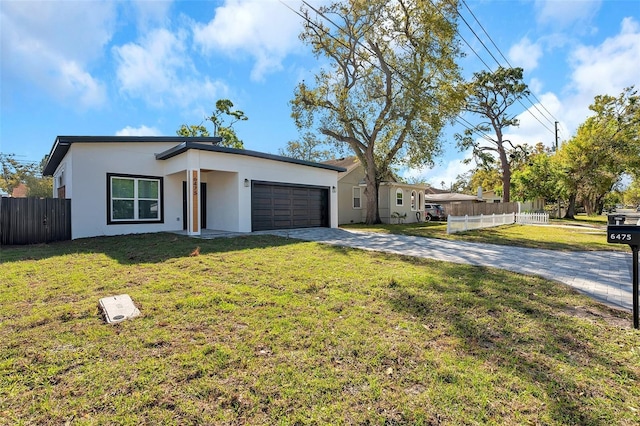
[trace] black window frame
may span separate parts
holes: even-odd
[[[159,176],[138,175],[119,173],[107,173],[106,182],[107,188],[106,192],[107,206],[107,225],[133,224],[155,224],[164,223],[164,181],[163,177]],[[112,220],[112,209],[111,186],[112,178],[137,179],[159,181],[159,219],[135,219],[131,220],[127,219],[123,220]],[[136,209],[138,199],[135,197],[136,203]]]

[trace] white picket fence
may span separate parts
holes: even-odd
[[[506,213],[502,214],[483,215],[475,216],[448,216],[447,223],[447,233],[449,234],[476,229],[486,228],[516,223],[521,224],[548,224],[549,216],[547,213]]]
[[[549,213],[516,213],[516,223],[525,225],[526,224],[549,224]]]

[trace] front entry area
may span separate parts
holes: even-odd
[[[200,182],[200,225],[201,229],[205,229],[207,226],[207,197],[206,199],[207,191],[207,186],[206,182]],[[187,221],[188,207],[188,201],[187,182],[183,180],[182,185],[182,213],[183,230],[187,230],[188,225]]]
[[[253,181],[251,187],[251,217],[252,231],[316,227],[329,227],[329,188],[324,187],[293,185],[278,183]]]

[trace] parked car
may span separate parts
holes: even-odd
[[[425,203],[425,220],[429,221],[432,220],[446,220],[446,215],[443,207],[439,204]]]

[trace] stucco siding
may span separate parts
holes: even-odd
[[[365,186],[360,186],[360,182],[364,179],[364,172],[362,168],[357,168],[352,171],[341,178],[338,184],[338,203],[340,224],[359,223],[363,222],[365,220],[366,206],[366,197],[364,193]],[[357,187],[361,188],[361,209],[353,208],[353,187]]]
[[[329,188],[330,225],[335,228],[338,223],[338,198],[331,188],[337,186],[337,171],[236,154],[214,152],[191,149],[167,160],[158,160],[155,155],[171,148],[176,144],[147,142],[141,143],[85,143],[75,142],[70,148],[57,170],[64,168],[66,198],[72,198],[72,238],[148,232],[179,231],[183,229],[183,205],[182,182],[187,180],[187,172],[200,170],[201,182],[207,182],[207,228],[239,232],[251,232],[251,180],[317,186]],[[162,223],[108,224],[107,173],[160,177],[164,179]],[[249,186],[244,184],[246,178]]]
[[[175,220],[175,216],[182,216],[181,180],[178,195],[179,202],[175,203],[176,197],[175,186],[164,180],[164,223],[132,224],[107,224],[107,173],[164,177],[164,167],[155,158],[154,153],[167,149],[172,145],[168,144],[120,144],[116,143],[100,144],[84,144],[76,143],[71,147],[73,172],[71,193],[66,196],[72,199],[72,239],[94,236],[128,234],[132,233],[182,230],[182,223]]]
[[[208,193],[207,196],[207,226],[209,229],[222,230],[235,230],[239,229],[239,195],[241,186],[238,173],[214,171],[202,174],[206,176]]]

